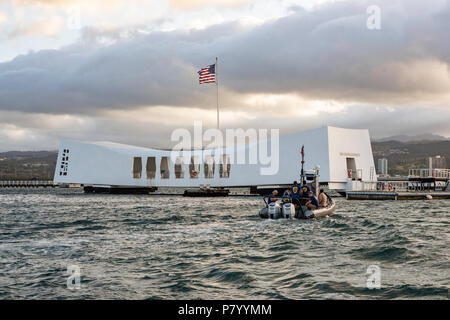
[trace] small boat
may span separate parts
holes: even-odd
[[[295,205],[291,203],[282,204],[279,202],[274,202],[270,204],[266,207],[261,209],[259,213],[259,217],[266,219],[288,219],[295,218],[300,219],[323,218],[334,214],[336,207],[336,203],[332,198],[328,196],[328,205],[329,206],[312,210],[307,210],[304,205]]]
[[[324,193],[327,198],[327,206],[311,210],[306,209],[308,198],[300,198],[294,199],[297,203],[282,203],[281,200],[268,204],[263,197],[266,206],[260,210],[259,215],[261,218],[276,219],[282,218],[287,219],[295,218],[300,219],[321,218],[329,216],[333,214],[336,208],[336,203],[328,194]],[[316,197],[318,196],[319,184],[319,171],[320,167],[318,166],[313,170],[306,172],[303,168],[305,162],[304,159],[304,146],[302,146],[301,152],[302,158],[300,180],[305,182],[310,181],[309,185],[310,189],[315,193]]]

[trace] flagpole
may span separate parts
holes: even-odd
[[[216,81],[217,99],[217,129],[219,129],[220,128],[219,123],[219,90],[218,73],[218,57],[216,57],[216,63],[215,67],[216,77]]]

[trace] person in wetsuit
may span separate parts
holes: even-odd
[[[308,197],[309,193],[311,190],[307,184],[306,181],[303,181],[303,185],[300,190],[300,196],[304,198]]]
[[[289,189],[287,189],[283,194],[282,198],[281,199],[283,204],[286,203],[290,203],[291,201],[291,193]]]
[[[280,198],[277,198],[278,192],[277,190],[273,190],[273,191],[268,197],[268,205],[273,202],[275,202]]]
[[[309,195],[309,197],[308,201],[306,205],[306,208],[309,210],[313,210],[318,208],[319,207],[319,203],[317,199],[313,193],[313,192],[310,191],[308,195]]]
[[[300,201],[301,193],[300,195],[301,189],[302,188],[298,185],[297,181],[294,181],[292,186],[290,187],[292,202],[293,204],[297,204],[300,205]]]

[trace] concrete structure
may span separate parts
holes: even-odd
[[[447,165],[446,158],[439,155],[438,155],[434,157],[428,157],[427,161],[428,169],[443,169],[447,168]]]
[[[418,192],[374,192],[354,191],[350,191],[346,193],[346,198],[349,200],[421,200],[444,199],[450,199],[450,192],[434,192],[430,191]]]
[[[278,171],[273,175],[261,174],[270,164],[253,163],[240,164],[229,156],[243,151],[247,154],[253,150],[271,150],[273,140],[263,140],[231,149],[227,148],[208,150],[183,151],[179,154],[172,151],[137,147],[105,142],[90,142],[62,141],[60,144],[54,181],[60,183],[75,183],[87,186],[146,187],[198,187],[203,184],[213,187],[232,187],[286,185],[299,180],[301,165],[301,146],[305,145],[305,170],[311,170],[320,165],[320,181],[328,183],[331,189],[346,190],[349,183],[355,182],[376,183],[377,179],[368,130],[361,130],[326,127],[283,136],[279,140],[279,162]]]
[[[51,187],[53,188],[58,186],[52,181],[37,181],[39,180],[27,181],[16,180],[14,181],[0,181],[0,188],[44,188]]]
[[[378,174],[384,175],[388,175],[388,159],[384,158],[380,158],[382,159],[378,159]]]

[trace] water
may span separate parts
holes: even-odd
[[[347,201],[337,197],[337,212],[333,217],[315,221],[272,221],[259,219],[256,214],[263,203],[259,198],[187,198],[167,196],[105,195],[86,195],[78,190],[24,190],[0,190],[0,299],[9,299],[298,299],[348,299],[448,299],[450,283],[449,237],[450,217],[450,200],[400,202]],[[369,265],[377,265],[381,271],[381,289],[368,289],[366,285]],[[68,266],[78,266],[80,270],[80,290],[67,288]]]

